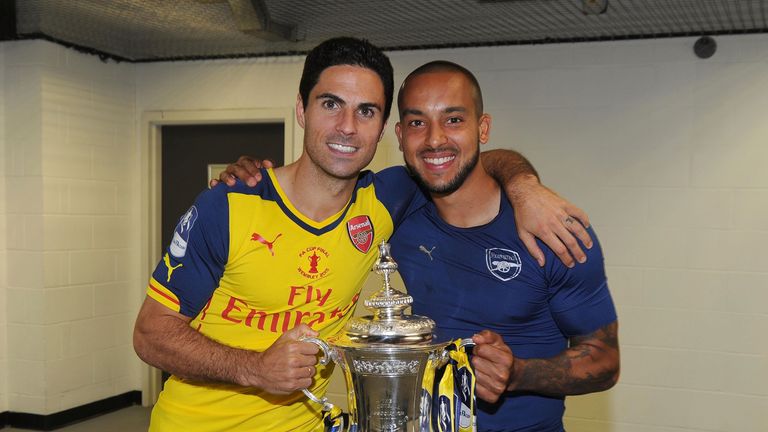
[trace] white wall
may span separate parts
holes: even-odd
[[[132,293],[138,282],[137,206],[131,201],[137,167],[134,66],[101,63],[96,57],[83,55],[45,41],[5,43],[5,104],[7,175],[7,290],[8,410],[19,412],[49,414],[139,388],[141,371],[134,358],[130,336],[137,302]]]
[[[620,384],[605,394],[568,398],[567,425],[570,432],[763,431],[768,423],[768,257],[766,250],[768,210],[768,126],[762,119],[768,108],[768,35],[717,37],[719,49],[713,58],[701,61],[692,54],[693,38],[574,44],[482,48],[390,53],[400,82],[409,70],[428,60],[442,58],[456,61],[476,72],[485,91],[486,108],[494,117],[490,147],[511,147],[523,151],[539,169],[544,182],[589,211],[605,251],[609,278],[620,315],[623,369]],[[141,252],[132,239],[140,232],[132,222],[141,202],[136,190],[141,169],[135,154],[142,140],[131,127],[144,111],[294,107],[302,58],[288,58],[122,65],[107,64],[44,42],[4,43],[4,89],[6,138],[8,287],[8,403],[11,410],[45,414],[139,387],[128,339],[137,301],[132,298],[102,307],[98,295],[111,289],[117,294],[141,297],[148,275],[122,268],[122,262],[137,262]],[[373,166],[401,163],[391,124]],[[67,305],[68,316],[55,306],[74,297],[96,305],[89,312],[80,300]],[[132,190],[127,204],[120,201],[122,188]],[[99,266],[76,266],[91,260],[103,260]],[[102,369],[104,357],[117,362]],[[58,127],[75,122],[75,131]],[[87,193],[104,199],[82,199]]]

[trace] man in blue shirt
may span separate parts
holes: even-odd
[[[413,313],[434,318],[440,333],[449,338],[474,336],[476,345],[472,361],[477,375],[478,414],[477,425],[480,431],[563,431],[564,396],[607,390],[616,383],[620,371],[616,313],[606,282],[601,249],[593,231],[594,246],[586,251],[587,262],[568,269],[549,248],[543,247],[546,264],[542,267],[525,250],[525,244],[516,233],[512,206],[498,184],[478,162],[479,146],[489,141],[492,118],[483,112],[482,93],[475,77],[467,69],[452,63],[439,61],[422,65],[405,79],[398,96],[400,120],[395,129],[408,169],[432,200],[396,228],[390,244],[408,292],[414,297]],[[564,224],[574,223],[569,217]]]

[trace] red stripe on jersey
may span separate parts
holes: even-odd
[[[150,283],[149,286],[155,292],[169,300],[173,303],[177,305],[179,305],[180,304],[178,300],[170,296],[164,292],[154,286]]]

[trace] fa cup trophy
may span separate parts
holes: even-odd
[[[404,313],[413,301],[412,297],[392,287],[389,279],[398,267],[390,253],[390,245],[383,242],[379,247],[379,257],[372,270],[383,277],[383,287],[363,303],[374,314],[350,319],[343,332],[325,341],[315,338],[305,339],[318,345],[323,352],[321,365],[333,360],[343,371],[348,391],[349,419],[348,432],[411,432],[430,431],[429,424],[431,401],[424,393],[422,385],[425,374],[431,374],[449,359],[445,349],[450,341],[433,341],[434,321],[427,317]],[[323,405],[327,411],[334,408],[325,398],[318,398],[305,389],[304,393],[312,400]],[[462,345],[472,344],[471,339],[464,339]]]

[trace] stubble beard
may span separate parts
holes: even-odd
[[[451,179],[445,183],[440,185],[429,184],[422,175],[406,160],[405,161],[406,166],[414,178],[417,183],[422,189],[427,190],[430,194],[441,195],[448,195],[458,190],[463,184],[474,169],[479,161],[479,149],[477,149],[470,160],[460,167],[458,173]]]

